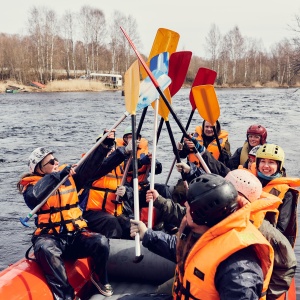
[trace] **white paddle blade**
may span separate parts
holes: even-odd
[[[154,101],[159,98],[159,94],[156,88],[149,77],[147,77],[141,82],[140,87],[140,94],[137,106],[137,111],[144,108],[148,106]],[[154,70],[153,74],[156,78],[162,90],[164,90],[171,84],[171,80],[169,76],[165,74],[158,70]]]

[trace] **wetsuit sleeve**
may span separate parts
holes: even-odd
[[[160,213],[160,217],[164,222],[175,225],[175,226],[179,226],[183,217],[185,216],[186,212],[186,208],[177,203],[170,199],[166,199],[161,196],[159,196],[153,203],[154,207],[158,209]]]
[[[221,175],[219,176],[225,177],[230,171],[230,170],[226,165],[219,161],[215,159],[211,153],[209,151],[205,150],[205,151],[202,155],[203,160],[204,160],[211,172],[211,173]]]
[[[82,188],[88,183],[100,178],[108,173],[124,161],[125,157],[125,148],[121,147],[117,149],[106,159],[106,155],[111,150],[104,147],[100,143],[100,146],[85,160],[83,164],[76,169],[76,173],[73,177],[78,191]]]
[[[153,231],[152,229],[148,229],[145,234],[142,242],[143,246],[147,248],[152,252],[171,261],[176,263],[176,242],[177,238],[175,235],[171,235],[164,233],[166,232],[158,231]]]
[[[278,209],[280,213],[279,214],[278,222],[277,223],[277,227],[280,232],[284,233],[287,228],[288,225],[292,214],[293,200],[293,196],[292,192],[288,191],[287,191],[284,197],[281,205],[280,205]]]
[[[263,273],[259,261],[253,248],[250,246],[233,254],[221,263],[217,269],[215,277],[215,285],[221,300],[232,300],[249,299],[253,300],[260,299],[263,286]]]
[[[270,243],[274,250],[274,265],[272,274],[267,292],[267,299],[273,300],[279,298],[279,296],[288,291],[291,282],[295,275],[297,263],[296,255],[290,243],[286,237],[276,228],[268,221],[265,219],[259,228],[259,230]]]

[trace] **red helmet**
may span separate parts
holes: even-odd
[[[247,130],[247,141],[248,139],[248,135],[252,134],[256,135],[260,135],[261,138],[260,143],[262,145],[266,143],[267,136],[267,132],[266,128],[261,125],[255,124],[256,125],[251,125]]]

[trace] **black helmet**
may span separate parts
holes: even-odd
[[[190,213],[194,223],[201,225],[205,225],[209,227],[212,227],[238,209],[237,199],[238,193],[232,183],[227,181],[221,176],[214,174],[203,174],[191,181],[188,191],[187,198],[190,208]]]

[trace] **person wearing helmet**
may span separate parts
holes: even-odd
[[[294,178],[286,177],[285,173],[284,162],[285,155],[283,150],[279,145],[273,144],[266,144],[261,146],[256,153],[256,163],[251,170],[255,173],[262,184],[264,191],[279,197],[282,201],[282,203],[279,207],[279,216],[277,224],[277,228],[285,235],[294,247],[297,233],[297,203],[299,196],[299,192],[296,188],[300,188],[300,178]]]
[[[219,142],[221,149],[221,156],[216,139],[214,133],[213,126],[207,121],[203,120],[202,126],[197,126],[193,135],[198,141],[202,145],[218,160],[219,160],[226,164],[231,156],[230,148],[230,144],[228,140],[228,132],[224,130],[221,130],[221,126],[219,121],[216,121],[216,131],[218,136]],[[186,158],[187,156],[189,162],[193,162],[195,165],[200,166],[200,163],[194,152],[194,144],[189,142],[189,140],[185,139],[182,148],[179,152],[181,158]]]
[[[79,204],[83,212],[83,218],[87,221],[88,227],[91,231],[100,233],[108,238],[120,238],[129,239],[130,237],[129,231],[130,227],[129,216],[127,216],[131,213],[131,200],[133,197],[133,189],[129,186],[122,185],[122,178],[124,170],[124,160],[129,157],[122,154],[122,152],[118,154],[119,150],[123,148],[121,146],[117,152],[114,144],[114,146],[103,161],[101,169],[104,170],[94,180],[85,185],[83,190],[79,193]],[[130,142],[125,148],[125,153],[131,153],[132,143]],[[130,212],[127,213],[128,207],[130,208]],[[96,141],[103,136],[101,134]],[[115,130],[112,131],[115,135]]]
[[[248,155],[252,148],[256,146],[263,145],[268,142],[267,141],[267,132],[266,128],[259,124],[255,124],[250,126],[247,130],[246,136],[246,140],[243,146],[243,147],[238,148],[230,158],[226,165],[232,170],[237,169],[240,165],[244,166],[248,159]]]
[[[172,295],[174,299],[260,299],[268,286],[273,266],[273,249],[269,243],[249,220],[250,204],[238,210],[238,194],[234,186],[219,175],[211,174],[204,174],[191,181],[187,194],[186,213],[181,223],[178,235],[169,235],[165,233],[148,229],[144,223],[140,221],[132,220],[131,233],[133,238],[138,232],[143,245],[151,251],[176,263],[176,270]],[[122,300],[141,299],[138,294],[121,297]],[[166,295],[157,294],[155,299],[168,299]],[[152,294],[143,299],[151,299]],[[153,191],[148,191],[150,196]],[[246,234],[247,239],[243,238]]]
[[[82,258],[90,257],[91,280],[102,295],[109,296],[113,295],[113,290],[108,280],[107,271],[107,264],[109,253],[109,244],[107,238],[98,233],[93,233],[86,230],[87,225],[82,216],[82,212],[78,205],[78,192],[91,180],[102,172],[102,163],[114,142],[113,138],[109,135],[86,159],[83,163],[74,168],[77,165],[59,165],[58,159],[53,155],[54,151],[44,147],[37,148],[30,154],[28,164],[30,173],[24,174],[18,183],[18,189],[23,195],[25,202],[29,208],[33,209],[46,200],[37,212],[36,223],[37,229],[33,232],[32,240],[35,257],[43,272],[55,299],[74,299],[74,288],[69,284],[62,257]]]
[[[250,151],[248,155],[248,159],[247,160],[243,166],[245,168],[251,170],[251,167],[254,162],[255,164],[256,158],[256,153],[260,146],[260,145],[253,147]]]

